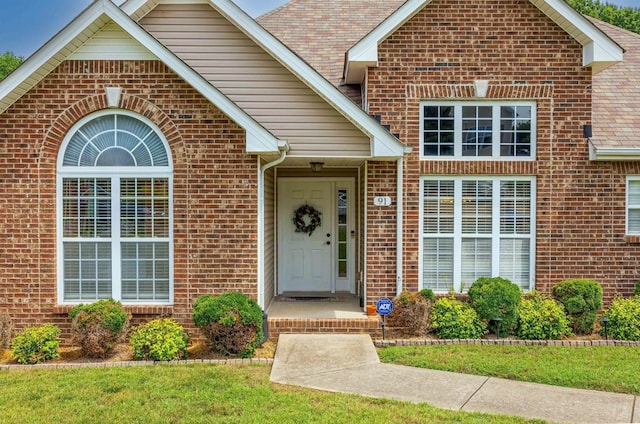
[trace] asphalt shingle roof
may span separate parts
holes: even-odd
[[[595,75],[593,79],[593,137],[592,141],[597,147],[620,148],[640,148],[640,34],[633,33],[594,19],[590,19],[593,23],[621,46],[625,50],[623,62],[614,65]]]

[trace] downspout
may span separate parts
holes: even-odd
[[[264,276],[264,271],[263,273],[265,259],[264,256],[264,217],[265,207],[264,202],[265,198],[264,191],[264,186],[265,174],[267,170],[283,162],[286,158],[287,153],[290,148],[288,142],[284,141],[278,141],[278,148],[280,152],[280,157],[273,161],[260,166],[261,159],[258,155],[258,165],[259,169],[258,174],[258,258],[257,262],[258,294],[258,303],[261,308],[265,309]]]
[[[403,283],[402,279],[403,273],[403,157],[400,157],[397,161],[397,246],[396,269],[396,294],[399,295],[403,289]]]

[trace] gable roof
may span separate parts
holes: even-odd
[[[20,67],[0,83],[0,114],[6,110],[23,95],[41,81],[44,77],[105,26],[112,21],[144,46],[151,53],[175,72],[246,131],[247,152],[256,153],[278,152],[284,142],[279,140],[219,91],[149,34],[127,15],[109,0],[96,0],[68,25],[24,62]]]
[[[366,14],[362,14],[363,6],[362,0],[344,0],[338,1],[316,0],[292,0],[283,5],[257,18],[257,22],[270,32],[300,56],[356,103],[362,104],[360,86],[343,84],[344,53],[352,46],[398,8],[406,0],[366,0]]]
[[[593,110],[592,114],[593,136],[590,140],[591,160],[640,160],[640,34],[633,33],[595,19],[589,18],[592,22],[622,46],[625,50],[624,61],[608,68],[593,77]]]
[[[622,60],[623,49],[563,0],[528,0],[533,4],[583,46],[583,65],[591,67],[594,74]],[[347,51],[344,70],[345,83],[360,83],[363,79],[367,68],[377,65],[379,44],[426,6],[433,0],[408,0],[373,30]]]
[[[402,143],[352,101],[340,92],[337,88],[315,69],[264,28],[255,21],[230,0],[183,0],[189,3],[203,3],[211,5],[213,8],[300,80],[371,139],[371,154],[373,158],[386,159],[402,157],[410,149]],[[166,0],[128,0],[122,7],[123,11],[130,15],[133,19],[138,20],[143,17],[157,5]]]

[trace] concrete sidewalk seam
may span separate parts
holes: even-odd
[[[487,377],[481,385],[473,392],[461,406],[458,411],[463,411],[465,407],[487,383],[491,378],[492,377]]]

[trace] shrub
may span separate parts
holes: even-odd
[[[5,312],[0,312],[0,349],[8,348],[11,338],[11,333],[12,329],[11,322],[9,315]]]
[[[585,279],[573,279],[561,282],[554,286],[552,290],[553,296],[564,305],[567,314],[570,320],[570,325],[574,333],[579,334],[586,334],[591,333],[594,329],[594,324],[597,318],[597,312],[602,304],[603,291],[601,286],[597,281]]]
[[[201,330],[206,338],[209,349],[221,355],[238,355],[242,357],[251,357],[263,338],[262,323],[262,310],[256,302],[241,293],[226,293],[219,296],[206,295],[202,296],[195,301],[193,311],[193,321]]]
[[[430,289],[426,288],[428,289],[423,289],[419,291],[419,294],[426,299],[432,301],[430,302],[435,302],[436,300],[436,298],[434,292]]]
[[[45,325],[28,328],[16,335],[12,342],[12,355],[22,364],[35,364],[58,357],[58,355],[60,329],[51,323]]]
[[[518,318],[518,326],[515,334],[522,339],[534,340],[555,339],[560,339],[565,336],[571,335],[571,331],[569,325],[569,320],[564,310],[564,307],[553,299],[546,298],[539,294],[534,292],[525,297],[520,304]]]
[[[473,339],[482,337],[486,332],[486,324],[480,320],[475,310],[468,304],[451,297],[445,297],[436,301],[432,314],[432,326],[435,332],[439,337],[447,339]]]
[[[608,337],[619,340],[640,340],[640,296],[636,296],[632,298],[626,298],[616,297],[613,301],[609,309],[605,312],[604,317],[608,318],[607,329],[607,333]],[[604,335],[604,328],[601,327],[600,334]]]
[[[477,312],[479,317],[487,323],[490,330],[499,336],[505,336],[512,333],[517,324],[517,318],[518,308],[521,298],[520,288],[509,280],[498,277],[480,277],[471,286],[468,291],[472,306]],[[500,325],[493,318],[501,318]],[[498,327],[500,331],[498,335]]]
[[[175,320],[168,318],[156,319],[137,327],[130,337],[130,342],[132,346],[135,360],[141,360],[168,361],[183,359],[187,359],[187,348],[190,337],[186,331]]]
[[[103,358],[107,356],[116,345],[126,337],[130,320],[130,315],[125,312],[120,302],[117,302],[112,299],[108,299],[85,305],[81,304],[72,309],[69,316],[72,320],[72,330],[74,335],[74,339],[81,347],[84,354],[93,358]]]
[[[417,293],[404,291],[393,300],[393,310],[391,314],[387,316],[386,321],[388,326],[401,334],[412,335],[423,335],[428,333],[431,328],[431,322],[430,318],[433,302],[426,297],[421,292]]]
[[[635,283],[634,294],[636,296],[640,296],[640,281],[639,281]]]

